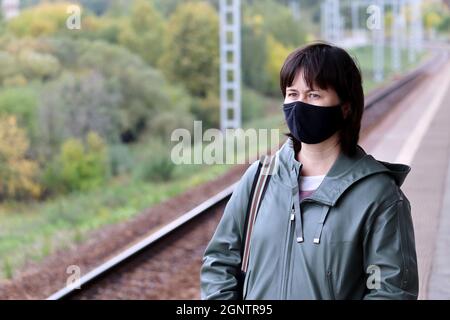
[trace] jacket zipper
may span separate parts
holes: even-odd
[[[244,282],[243,287],[243,291],[242,300],[245,300],[247,295],[247,291],[249,283],[250,278],[251,270],[247,270],[249,271],[246,273]]]
[[[332,300],[335,300],[335,296],[332,281],[332,273],[329,269],[327,272],[327,280],[329,292],[330,296]]]
[[[285,272],[283,279],[282,294],[285,300],[286,298],[287,300],[287,286],[289,277],[290,265],[291,257],[292,245],[295,228],[295,222],[296,221],[291,218],[290,219],[288,236],[287,251],[286,249],[285,260],[285,264],[284,268]],[[295,214],[295,209],[291,207],[291,213],[290,217]]]

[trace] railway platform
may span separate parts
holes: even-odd
[[[419,299],[450,299],[450,117],[450,62],[446,62],[439,70],[430,70],[426,78],[395,107],[372,131],[360,144],[370,153],[379,160],[409,164],[412,168],[402,188],[411,203],[418,259],[419,277]]]

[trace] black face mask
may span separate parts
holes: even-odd
[[[286,121],[292,135],[298,140],[307,144],[317,144],[329,138],[342,127],[343,121],[343,116],[340,103],[339,105],[327,107],[311,105],[300,101],[284,104],[283,107]]]

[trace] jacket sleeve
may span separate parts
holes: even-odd
[[[418,274],[416,253],[413,227],[410,203],[402,192],[398,199],[384,205],[380,205],[376,211],[368,227],[363,241],[364,259],[364,268],[367,273],[366,284],[366,294],[363,299],[396,299],[400,300],[413,299],[417,299],[418,295]]]
[[[222,217],[215,232],[206,249],[203,258],[202,266],[200,272],[201,299],[210,299],[233,300],[237,299],[239,295],[237,289],[238,282],[237,278],[240,272],[241,254],[241,240],[243,232],[248,201],[254,177],[256,173],[259,161],[255,161],[247,170],[239,182],[226,206]]]

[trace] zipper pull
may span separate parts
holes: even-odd
[[[294,221],[295,219],[295,210],[293,207],[291,210],[290,221]]]

